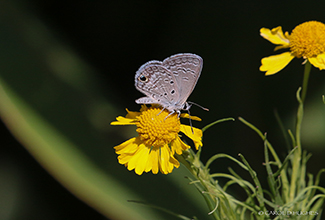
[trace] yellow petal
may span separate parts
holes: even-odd
[[[144,147],[139,153],[139,159],[136,165],[135,170],[136,174],[140,175],[145,171],[149,156],[149,153],[150,149],[146,147]]]
[[[159,159],[160,171],[164,174],[168,174],[169,172],[169,165],[170,151],[167,150],[169,150],[168,146],[165,146],[160,148],[160,154]]]
[[[120,116],[119,116],[115,119],[118,121],[114,121],[109,124],[113,125],[135,125],[136,123],[136,119],[127,118]]]
[[[321,54],[318,55],[318,56],[310,58],[308,58],[309,62],[314,66],[320,69],[320,70],[324,70],[325,68],[325,53]]]
[[[145,168],[146,163],[147,165],[147,161],[149,154],[150,148],[146,147],[144,144],[140,144],[139,147],[138,151],[135,153],[129,161],[128,166],[128,170],[132,170],[135,169],[136,174],[140,175],[144,172]]]
[[[201,139],[202,139],[202,130],[198,129],[193,127],[193,133],[191,127],[186,125],[181,124],[180,129],[180,131],[190,138],[191,139],[192,139],[197,150],[200,147],[198,146],[203,146]]]
[[[150,152],[150,153],[147,164],[145,171],[145,172],[149,172],[151,169],[153,174],[157,174],[159,170],[159,158],[158,160],[159,156],[159,148],[153,148]]]
[[[260,67],[260,71],[264,72],[266,71],[265,75],[271,75],[276,73],[283,69],[294,57],[290,52],[286,52],[284,53],[264,58],[261,61],[262,65]]]
[[[290,47],[286,45],[282,45],[275,47],[274,50],[275,51],[285,48],[286,48]]]
[[[201,121],[201,118],[200,118],[196,116],[191,116],[187,113],[182,113],[180,116],[180,117],[185,118],[191,118],[192,120]]]
[[[179,155],[181,155],[185,150],[190,148],[190,146],[186,144],[178,137],[171,143],[172,153],[173,154],[175,154],[175,152]]]
[[[141,141],[139,137],[135,138],[132,138],[126,141],[119,145],[114,147],[116,154],[132,154],[137,151],[138,148],[141,143]]]
[[[284,36],[281,25],[278,27],[274,28],[271,30],[267,28],[261,28],[260,31],[260,35],[264,38],[268,40],[272,43],[277,45],[281,45],[284,47],[289,47],[289,43],[288,34],[287,32]]]
[[[173,155],[171,155],[169,161],[169,173],[171,173],[174,167],[178,168],[180,165],[179,161],[176,159],[175,158]]]
[[[151,170],[152,170],[153,164],[153,157],[155,154],[154,150],[152,148],[149,152],[149,154],[146,166],[145,165],[145,170],[143,171],[148,172]]]
[[[141,115],[141,112],[138,112],[130,111],[127,109],[125,110],[128,112],[126,116],[127,117],[125,118],[134,119],[138,116]]]
[[[161,146],[160,151],[159,164],[161,173],[166,174],[171,173],[173,170],[175,166],[177,169],[180,165],[178,161],[174,158],[168,146],[169,145],[166,145],[162,147]]]
[[[123,164],[127,166],[127,165],[129,161],[132,157],[134,155],[126,154],[122,154],[118,156],[118,160],[120,164]]]

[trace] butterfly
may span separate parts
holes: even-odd
[[[200,76],[203,64],[203,59],[197,55],[189,53],[180,53],[169,57],[162,61],[155,61],[157,60],[150,61],[142,65],[136,73],[135,78],[135,88],[147,96],[140,98],[134,101],[139,104],[158,104],[169,111],[171,115],[176,112],[180,115],[180,110],[185,110],[189,111],[191,105],[196,103],[187,102],[188,97],[192,92]]]

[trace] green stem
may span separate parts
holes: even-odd
[[[303,117],[304,106],[304,102],[306,97],[308,84],[309,77],[310,75],[311,65],[309,61],[307,61],[305,65],[303,81],[302,88],[299,88],[297,92],[297,99],[299,103],[297,114],[296,125],[296,145],[297,149],[294,155],[292,163],[292,172],[290,188],[290,196],[291,202],[295,197],[296,193],[298,193],[300,189],[297,189],[297,186],[299,175],[300,177],[302,151],[301,146],[301,129]],[[302,89],[302,94],[300,97],[300,92]]]
[[[307,92],[308,82],[310,74],[311,66],[310,61],[309,63],[308,59],[305,65],[304,74],[303,81],[302,90],[302,94],[301,99],[303,103],[304,103],[306,96]]]
[[[302,88],[302,93],[301,98],[300,100],[299,91],[298,92],[297,97],[299,104],[297,115],[296,130],[296,141],[298,149],[299,154],[301,155],[301,129],[303,116],[303,112],[304,102],[306,97],[308,84],[309,77],[310,75],[311,65],[309,61],[307,61],[305,65],[303,81]]]
[[[203,188],[199,190],[202,195],[204,198],[210,210],[214,210],[215,206],[215,204],[213,204],[214,198],[211,193],[205,193],[210,191],[207,189],[211,188],[206,183],[210,182],[210,177],[211,176],[207,175],[207,170],[204,169],[204,166],[200,160],[200,148],[199,150],[197,154],[196,154],[190,149],[186,151],[184,151],[182,155],[179,155],[175,154],[176,159],[186,167],[189,171],[200,183]],[[219,214],[217,210],[211,213],[211,217],[212,215],[215,220],[220,220]],[[203,180],[202,177],[206,177]]]
[[[301,87],[300,87],[297,92],[297,99],[299,103],[298,110],[297,110],[296,127],[296,136],[295,140],[296,146],[292,146],[298,148],[297,152],[300,156],[301,154],[301,130],[303,115],[303,110],[304,112],[303,106],[303,102],[301,98],[300,97]]]
[[[191,173],[195,177],[196,181],[192,181],[192,183],[199,183],[199,185],[195,185],[205,199],[208,206],[211,212],[209,214],[216,220],[226,219],[233,220],[237,219],[236,216],[236,205],[234,201],[235,199],[224,191],[219,184],[215,181],[210,173],[208,168],[200,161],[200,149],[196,154],[190,149],[186,151],[184,151],[182,155],[175,155],[176,159],[186,166],[186,167]]]

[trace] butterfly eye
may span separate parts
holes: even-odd
[[[148,79],[146,76],[142,75],[141,74],[138,78],[141,82],[145,82],[149,80]]]

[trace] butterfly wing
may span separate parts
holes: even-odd
[[[149,61],[140,67],[135,76],[135,86],[140,92],[144,93],[147,97],[143,97],[136,100],[136,103],[141,104],[152,104],[156,103],[161,105],[169,110],[174,111],[174,104],[178,97],[179,92],[177,86],[175,78],[171,71],[164,67],[160,61]]]
[[[176,80],[177,86],[179,88],[179,92],[178,105],[183,106],[189,96],[192,92],[197,82],[202,70],[203,64],[203,59],[199,56],[194,54],[188,53],[180,53],[165,59],[162,63],[163,66],[173,74]]]

